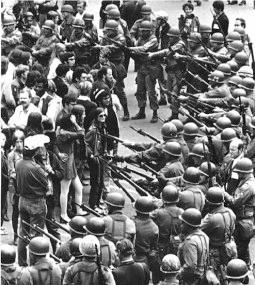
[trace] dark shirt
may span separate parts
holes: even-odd
[[[223,11],[218,17],[216,21],[215,17],[212,24],[212,34],[213,34],[218,32],[223,33],[224,37],[226,37],[228,33],[229,21],[229,20],[225,13]]]
[[[27,158],[24,158],[17,162],[16,169],[17,185],[17,189],[20,194],[20,196],[27,198],[34,199],[45,197],[45,195],[48,189],[48,180],[45,172],[42,168],[42,167],[32,160]]]

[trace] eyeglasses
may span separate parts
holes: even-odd
[[[106,114],[101,114],[97,117],[106,117]]]

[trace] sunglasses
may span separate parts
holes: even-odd
[[[106,114],[101,114],[97,117],[106,117]]]

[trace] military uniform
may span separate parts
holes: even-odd
[[[146,20],[142,19],[138,19],[133,25],[130,31],[131,38],[135,43],[136,39],[137,41],[139,37],[139,30],[142,22]],[[156,30],[157,24],[156,20],[152,19],[149,21],[151,22],[153,27],[152,31],[152,35],[153,33],[154,35]]]
[[[63,21],[60,27],[60,35],[62,36],[62,40],[65,41],[70,42],[71,35],[73,30],[73,26],[72,28],[75,18],[72,14],[68,19]]]
[[[184,285],[191,285],[200,284],[201,279],[204,275],[207,264],[208,257],[209,251],[209,238],[204,232],[199,229],[194,229],[185,239],[180,245],[178,252],[178,256],[181,263],[182,269],[180,273],[180,277]]]
[[[1,49],[2,55],[7,56],[9,55],[11,51],[15,49],[16,46],[20,44],[22,40],[22,36],[21,32],[17,29],[15,29],[15,30],[8,34],[7,34],[3,32],[2,36],[0,37],[2,38],[1,43]]]
[[[200,186],[198,185],[190,185],[191,184],[184,186],[184,187],[180,193],[180,200],[178,205],[184,210],[190,208],[195,208],[199,210],[200,210],[201,213],[203,209],[205,204],[205,197],[203,193],[200,189]]]
[[[103,218],[105,223],[106,228],[105,235],[106,238],[115,243],[120,240],[124,238],[129,238],[132,242],[134,238],[136,233],[136,229],[134,221],[133,221],[125,215],[123,214],[121,210],[114,210],[111,214],[106,216]]]
[[[103,265],[107,267],[117,266],[118,264],[118,260],[116,252],[116,248],[114,244],[114,243],[102,236],[103,237],[98,237],[100,245],[101,258],[102,264]]]

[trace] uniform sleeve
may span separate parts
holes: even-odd
[[[72,266],[70,267],[68,267],[65,273],[63,280],[63,285],[69,285],[74,284],[73,281],[72,270]]]
[[[194,272],[196,268],[198,263],[197,248],[196,244],[195,244],[191,242],[187,243],[186,241],[183,246],[183,261],[184,259],[183,269],[184,271],[192,273]]]
[[[209,214],[208,213],[202,221],[201,227],[201,231],[202,230],[208,235],[211,231],[212,226],[211,219],[210,220],[211,215]]]
[[[142,46],[132,47],[130,48],[133,52],[138,54],[144,52],[149,52],[150,50],[154,50],[158,47],[158,43],[156,38],[154,38],[152,39],[143,45]]]

